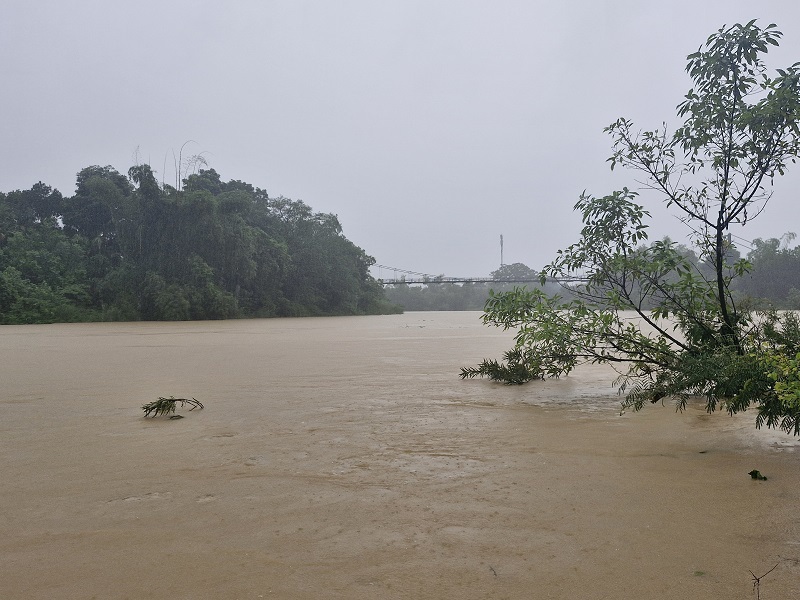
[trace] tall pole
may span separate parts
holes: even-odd
[[[504,265],[503,250],[503,236],[501,233],[500,238],[500,265],[501,269]]]

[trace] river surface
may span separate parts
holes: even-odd
[[[754,598],[753,577],[778,566],[759,583],[762,600],[800,598],[800,456],[795,438],[753,428],[754,413],[706,415],[697,405],[678,415],[670,404],[621,415],[611,370],[584,366],[565,379],[511,386],[458,378],[459,368],[502,355],[511,345],[512,333],[484,327],[477,313],[426,313],[384,316],[170,323],[79,324],[0,327],[0,599],[377,599],[392,598],[721,599]],[[140,406],[161,396],[195,397],[205,405],[204,410],[177,409],[184,419],[145,419]],[[746,473],[758,468],[769,480],[755,482]]]

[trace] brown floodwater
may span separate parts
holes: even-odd
[[[511,387],[458,377],[460,367],[499,356],[511,345],[512,333],[486,328],[473,313],[410,313],[390,316],[202,322],[5,326],[0,332],[0,599],[382,599],[386,598],[753,599],[753,578],[777,567],[759,583],[762,600],[800,598],[800,457],[797,440],[779,432],[755,431],[753,411],[733,418],[692,407],[677,415],[670,404],[621,415],[608,368],[584,367],[563,379]],[[195,397],[206,405],[204,410],[177,410],[185,419],[144,419],[141,405],[160,396]],[[769,480],[754,481],[747,474],[758,468]]]

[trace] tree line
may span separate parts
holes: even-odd
[[[112,320],[191,320],[254,317],[374,314],[399,311],[387,302],[380,285],[368,272],[375,260],[345,237],[336,215],[314,212],[305,202],[271,196],[264,190],[239,180],[223,181],[214,169],[198,169],[174,187],[158,182],[150,165],[132,166],[126,177],[111,167],[90,166],[78,172],[75,195],[68,197],[40,181],[29,189],[0,193],[0,324],[10,324]]]

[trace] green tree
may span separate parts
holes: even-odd
[[[68,237],[57,227],[51,217],[44,223],[20,229],[11,233],[0,247],[0,323],[31,323],[86,320],[90,296],[84,258],[86,254],[86,240],[78,236]]]
[[[516,282],[523,281],[538,281],[538,273],[523,263],[513,263],[511,264],[503,265],[491,274],[492,279],[496,281]]]
[[[606,129],[613,139],[612,169],[618,164],[638,172],[645,187],[658,192],[687,225],[706,270],[669,239],[646,246],[649,213],[636,200],[638,194],[625,188],[599,199],[584,193],[575,207],[584,220],[580,241],[559,252],[556,259],[542,270],[541,278],[582,279],[583,283],[568,285],[568,299],[523,289],[493,295],[485,305],[484,322],[505,328],[518,328],[514,350],[506,354],[507,364],[490,361],[462,370],[462,377],[487,376],[515,384],[538,377],[563,375],[582,362],[611,363],[620,370],[619,386],[626,396],[622,406],[636,408],[671,396],[682,409],[689,396],[704,396],[709,412],[721,406],[733,414],[755,404],[758,409],[757,425],[764,423],[800,434],[800,406],[791,392],[798,379],[781,380],[775,373],[796,354],[800,335],[794,315],[753,315],[737,306],[730,284],[749,269],[749,262],[733,259],[728,234],[732,225],[743,225],[761,211],[771,194],[771,183],[800,152],[800,62],[769,78],[761,56],[782,37],[773,24],[762,29],[753,22],[720,29],[698,51],[688,56],[687,70],[694,84],[677,110],[684,123],[671,135],[666,128],[636,133],[631,122],[621,118]],[[639,322],[631,321],[629,310],[636,314]]]
[[[125,196],[131,193],[132,187],[128,179],[111,167],[92,166],[81,170],[77,175],[76,194],[64,202],[63,219],[66,228],[81,234],[96,243],[100,248],[113,237],[115,229],[113,221],[113,212],[119,209]]]
[[[780,239],[774,238],[763,240],[759,238],[752,241],[752,249],[747,256],[753,270],[737,281],[736,290],[739,294],[760,305],[765,304],[780,308],[795,308],[792,304],[792,289],[800,288],[800,247],[789,248],[788,244],[794,238],[794,234],[788,233]]]
[[[5,199],[11,212],[16,226],[21,227],[30,226],[51,219],[55,219],[61,216],[63,208],[63,197],[59,191],[39,182],[29,190],[10,192]]]

